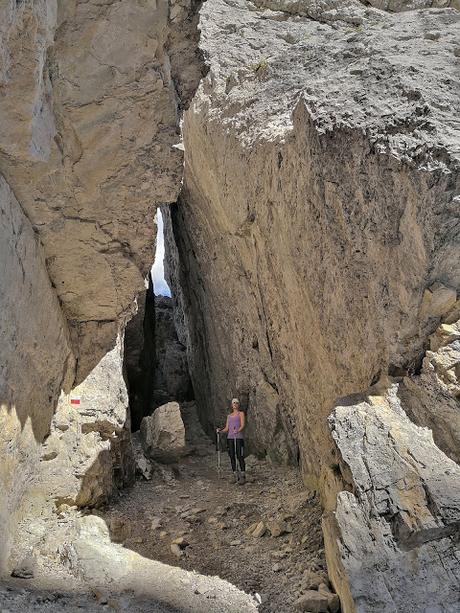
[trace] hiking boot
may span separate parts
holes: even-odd
[[[244,485],[246,482],[246,476],[244,472],[240,474],[240,477],[238,483],[240,485]]]
[[[231,483],[235,483],[235,484],[239,482],[238,478],[238,474],[235,472],[233,472],[231,478]]]

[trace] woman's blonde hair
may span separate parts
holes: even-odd
[[[238,398],[233,398],[231,402],[231,404],[235,403],[239,405],[240,405],[240,402]]]

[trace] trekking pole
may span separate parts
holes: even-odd
[[[220,480],[221,476],[221,458],[220,439],[220,434],[217,430],[217,469],[218,477]]]
[[[238,483],[240,481],[239,462],[237,454],[237,442],[236,444],[237,439],[235,438],[233,439],[234,443],[235,462],[236,468],[236,473]]]

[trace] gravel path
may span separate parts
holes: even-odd
[[[151,481],[139,480],[131,490],[126,490],[100,513],[111,530],[111,538],[145,557],[208,575],[216,575],[231,582],[245,592],[258,595],[262,603],[260,610],[264,612],[279,611],[286,613],[294,609],[293,604],[305,587],[304,572],[309,569],[323,574],[327,583],[321,529],[321,510],[316,498],[305,489],[297,471],[289,468],[272,466],[267,462],[249,458],[247,483],[243,486],[231,484],[230,473],[227,469],[222,478],[218,478],[213,450],[200,448],[200,455],[187,456],[175,467],[163,470],[163,475],[156,473]],[[264,521],[265,530],[259,525],[259,532],[264,532],[263,536],[257,537],[247,533],[249,528]],[[272,526],[276,535],[276,527],[287,530],[279,536],[272,536],[268,528]],[[222,457],[224,465],[229,462],[226,454]]]
[[[306,490],[296,469],[271,465],[252,456],[247,459],[247,483],[240,486],[231,482],[227,453],[222,453],[223,475],[217,475],[215,450],[203,433],[194,413],[183,413],[187,433],[188,455],[172,466],[157,465],[150,481],[140,476],[133,487],[122,491],[105,507],[90,514],[72,509],[57,515],[46,507],[31,514],[31,519],[24,522],[17,545],[24,552],[33,549],[36,561],[33,577],[26,579],[12,579],[0,586],[0,613],[129,611],[135,613],[252,613],[259,609],[262,613],[295,611],[294,603],[308,588],[312,571],[322,583],[328,584],[321,532],[321,509],[315,496]]]

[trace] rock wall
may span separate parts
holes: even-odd
[[[2,571],[9,553],[12,531],[24,512],[24,495],[35,479],[41,445],[49,429],[57,399],[62,388],[68,392],[73,381],[75,361],[71,349],[69,332],[58,301],[48,277],[40,241],[10,188],[0,175],[0,423],[0,520],[2,527],[0,534],[0,572]]]
[[[49,502],[57,508],[63,504],[80,507],[94,507],[106,502],[115,489],[132,484],[134,480],[134,460],[130,435],[130,420],[128,406],[128,396],[122,373],[122,362],[123,348],[119,338],[117,343],[85,380],[68,394],[62,394],[51,424],[50,433],[41,449],[39,475],[33,490],[33,497],[41,496],[45,502]]]
[[[175,296],[179,337],[187,346],[192,379],[202,419],[209,429],[222,419],[228,397],[241,396],[248,413],[248,437],[252,447],[281,461],[299,461],[307,482],[320,489],[328,512],[340,514],[341,491],[364,488],[358,477],[337,473],[340,444],[331,436],[329,416],[337,398],[363,392],[387,377],[406,377],[403,387],[419,376],[430,333],[456,313],[460,274],[458,223],[459,165],[458,131],[452,118],[458,103],[458,39],[460,15],[456,10],[405,11],[396,16],[357,3],[271,3],[257,8],[239,1],[208,0],[201,10],[201,45],[209,67],[184,121],[185,175],[181,199],[165,216],[170,282]],[[404,402],[397,418],[407,426],[407,438],[420,432],[404,411],[418,423],[434,427],[435,441],[453,459],[458,427],[452,418],[457,400],[451,395],[448,406],[438,393],[428,412]],[[426,555],[421,542],[431,539],[430,556],[459,523],[453,516],[444,521],[441,510],[431,513],[440,529],[411,542],[412,554],[396,553],[394,561],[404,579],[395,589],[406,590],[405,606],[424,578],[410,569],[410,556]],[[359,599],[360,568],[343,580],[333,577],[346,611],[400,610],[402,600],[390,593],[383,610]],[[454,465],[431,441],[425,452],[449,472]],[[369,508],[362,494],[355,503],[372,541]],[[447,577],[446,602],[455,603],[455,569]],[[340,537],[336,536],[327,560],[333,569]],[[441,498],[457,485],[454,477],[443,481]],[[379,570],[370,562],[368,589]],[[404,549],[406,543],[390,539],[387,547]],[[371,477],[371,495],[378,496],[379,482]],[[344,408],[343,420],[353,419],[353,408]],[[401,471],[410,479],[409,463],[403,460]],[[351,538],[361,540],[357,523]],[[379,436],[375,446],[387,444]]]
[[[154,255],[154,214],[157,205],[176,200],[182,176],[183,152],[175,146],[180,141],[179,120],[198,82],[202,65],[197,46],[197,2],[157,0],[96,3],[48,0],[12,2],[0,1],[0,207],[1,258],[0,275],[0,400],[1,404],[0,465],[0,519],[4,527],[0,537],[0,571],[7,557],[11,529],[20,520],[23,495],[35,487],[40,445],[52,427],[52,443],[58,434],[50,423],[60,395],[83,382],[89,390],[96,375],[89,374],[114,347]],[[62,437],[61,444],[79,445],[82,425],[77,418]],[[121,403],[125,422],[128,410],[121,395],[109,410],[118,412]],[[124,434],[122,426],[107,417],[117,440]],[[93,434],[96,449],[113,434]],[[113,381],[115,392],[125,384]],[[104,493],[113,485],[99,484]],[[89,403],[99,405],[97,394]]]
[[[138,430],[143,417],[150,415],[155,408],[174,400],[181,402],[192,400],[194,396],[189,374],[185,346],[178,340],[173,317],[173,302],[171,298],[154,295],[152,280],[150,279],[149,286],[144,295],[139,296],[138,312],[128,324],[125,333],[125,347],[124,364],[128,386],[133,431]]]
[[[200,76],[201,65],[196,50],[195,6],[187,2],[154,1],[95,4],[37,0],[27,3],[3,3],[1,7],[1,49],[0,84],[1,88],[0,169],[43,242],[48,271],[71,329],[74,353],[77,357],[77,380],[81,381],[113,345],[120,323],[130,311],[133,298],[140,289],[153,258],[155,205],[176,200],[182,173],[182,152],[178,149],[180,109],[187,103]],[[182,52],[187,52],[188,61],[183,61]]]
[[[281,438],[293,457],[298,442],[306,473],[319,473],[318,457],[328,436],[325,419],[337,396],[365,389],[389,369],[418,369],[426,337],[440,319],[422,310],[424,290],[438,280],[455,291],[459,281],[458,238],[454,223],[458,189],[458,154],[445,100],[452,102],[458,16],[456,11],[405,13],[397,18],[368,9],[367,21],[360,28],[333,27],[308,19],[288,19],[270,11],[248,11],[244,4],[230,8],[223,2],[209,2],[202,10],[202,45],[209,59],[210,73],[202,83],[184,123],[186,159],[184,188],[180,202],[173,210],[172,226],[182,267],[178,283],[171,279],[187,320],[190,369],[208,417],[235,393],[248,395],[253,433],[263,449],[279,449]],[[432,41],[428,33],[443,27],[442,40]]]
[[[431,428],[436,445],[448,456],[460,465],[460,414],[458,407],[460,396],[459,366],[460,362],[460,321],[450,324],[442,324],[430,338],[430,349],[426,354],[419,377],[404,377],[399,392],[406,412],[413,422],[421,426]]]
[[[329,418],[330,427],[339,452],[339,468],[350,491],[338,491],[334,512],[326,512],[323,522],[329,573],[341,596],[342,611],[401,611],[414,612],[435,610],[453,613],[458,610],[460,599],[459,531],[460,521],[460,466],[445,456],[435,444],[430,430],[414,425],[408,418],[400,401],[397,384],[389,387],[385,395],[342,399]]]

